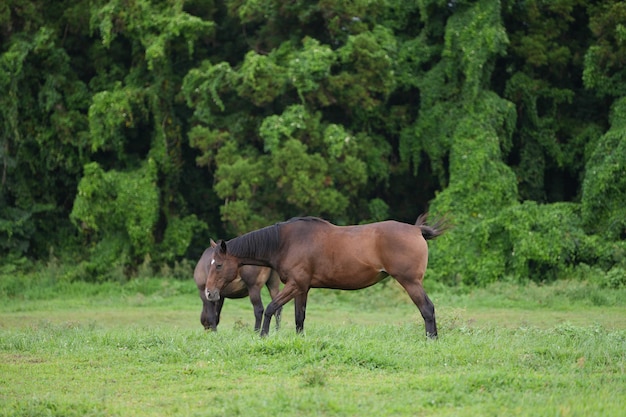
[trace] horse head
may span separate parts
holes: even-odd
[[[209,263],[208,272],[205,285],[205,296],[208,301],[216,301],[220,299],[220,291],[237,277],[239,265],[237,258],[228,253],[226,241],[220,240],[216,245],[215,249]]]

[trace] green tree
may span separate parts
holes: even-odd
[[[583,185],[582,206],[583,210],[582,214],[586,227],[590,232],[602,235],[612,240],[623,240],[626,236],[626,178],[624,174],[626,170],[626,97],[618,100],[613,104],[610,130],[599,141],[587,163],[585,179]]]
[[[583,57],[590,41],[589,18],[586,0],[561,0],[546,2],[534,1],[510,2],[503,8],[505,21],[511,41],[508,55],[501,62],[498,76],[503,87],[501,94],[515,104],[518,116],[509,163],[518,177],[520,198],[542,202],[565,201],[579,201],[586,149],[589,142],[597,140],[606,120],[607,105],[594,97],[582,86]]]
[[[81,35],[86,29],[84,19],[77,18],[77,11],[87,2],[64,2],[63,7],[50,10],[44,1],[9,0],[0,6],[0,240],[0,246],[8,255],[3,260],[9,260],[28,254],[38,257],[46,256],[50,247],[67,245],[73,232],[65,209],[71,205],[75,187],[84,163],[88,162],[87,111],[90,98],[87,86],[76,71],[79,64],[69,51],[74,45],[70,40],[64,44],[60,41],[62,33]]]
[[[226,238],[298,215],[318,215],[343,225],[391,218],[412,222],[423,210],[450,217],[456,226],[433,245],[430,274],[444,282],[480,284],[504,278],[547,280],[575,274],[580,263],[594,264],[617,277],[626,265],[623,165],[626,11],[622,1],[557,0],[553,1],[423,0],[288,2],[276,0],[67,0],[56,2],[9,0],[0,4],[0,247],[3,264],[23,265],[23,257],[44,261],[50,253],[79,265],[72,277],[99,280],[135,272],[141,264],[159,266],[198,256],[210,238]]]
[[[231,225],[230,233],[241,233],[294,215],[305,214],[325,216],[341,223],[348,223],[359,219],[347,213],[349,206],[358,202],[369,177],[375,182],[385,181],[389,173],[384,158],[389,149],[385,143],[358,125],[353,131],[349,123],[335,123],[326,116],[326,108],[356,111],[360,117],[377,112],[393,89],[392,53],[396,50],[391,32],[376,25],[372,31],[348,36],[344,45],[334,50],[309,36],[297,43],[288,40],[267,54],[248,51],[239,67],[234,68],[225,62],[214,64],[207,62],[187,74],[183,87],[187,103],[194,108],[198,125],[190,130],[191,145],[202,151],[197,163],[215,170],[216,192],[225,202],[221,209],[222,219]],[[272,114],[267,112],[269,105],[279,109]]]
[[[183,121],[180,117],[176,97],[182,78],[176,70],[179,61],[193,57],[195,43],[202,37],[213,34],[214,23],[192,15],[183,9],[184,1],[164,2],[137,0],[130,3],[115,0],[100,2],[91,15],[91,29],[101,37],[104,49],[94,48],[102,61],[92,83],[106,88],[94,93],[89,110],[89,127],[91,150],[108,170],[99,174],[94,178],[103,178],[104,184],[92,179],[93,166],[86,164],[72,216],[75,222],[87,226],[81,230],[89,234],[93,230],[105,230],[100,240],[118,239],[117,247],[121,251],[120,258],[135,264],[146,256],[159,261],[170,261],[186,252],[195,232],[206,228],[206,223],[201,221],[182,204],[172,204],[178,200],[183,200],[178,189],[183,175]],[[80,190],[96,190],[108,183],[113,195],[102,199]],[[112,216],[91,216],[100,211]],[[98,257],[101,252],[97,249],[92,252],[92,257]],[[130,63],[128,69],[120,73],[119,68]],[[128,44],[130,51],[123,51],[121,47]]]

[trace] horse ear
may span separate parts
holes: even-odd
[[[210,239],[210,246],[211,248],[215,248],[217,245],[217,243],[212,239]]]
[[[225,241],[223,240],[222,239],[219,243],[220,247],[220,253],[225,254],[227,253],[227,246]]]

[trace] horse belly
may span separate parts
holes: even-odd
[[[346,290],[356,290],[365,288],[373,285],[379,282],[383,279],[390,275],[383,270],[373,270],[365,271],[353,270],[353,272],[318,275],[313,275],[311,282],[311,288],[324,288]]]

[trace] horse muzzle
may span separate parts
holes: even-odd
[[[213,290],[205,289],[205,296],[208,301],[216,301],[220,299],[220,294],[218,289]]]

